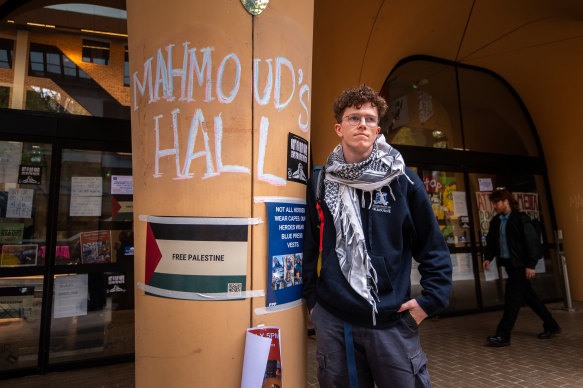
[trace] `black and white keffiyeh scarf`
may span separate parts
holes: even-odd
[[[399,176],[405,173],[405,163],[400,153],[387,143],[383,135],[379,134],[375,141],[371,155],[365,160],[359,163],[347,164],[344,159],[342,144],[337,145],[329,156],[325,166],[325,201],[332,214],[336,233],[336,251],[342,273],[353,289],[371,304],[372,310],[373,325],[376,325],[376,317],[377,311],[376,304],[378,300],[377,275],[367,251],[361,222],[359,206],[365,206],[365,192],[370,193],[372,206],[374,191],[381,191],[382,187],[387,186],[394,200],[394,196],[390,187],[390,183]],[[363,190],[360,202],[355,189]]]

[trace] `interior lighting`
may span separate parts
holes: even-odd
[[[127,38],[128,36],[129,35],[125,34],[110,32],[94,30],[86,29],[81,29],[82,32],[91,33],[97,34],[114,36],[125,37]]]
[[[55,25],[42,24],[40,23],[27,22],[26,24],[32,26],[48,28],[55,28]]]

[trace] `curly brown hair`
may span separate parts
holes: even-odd
[[[388,106],[384,98],[379,95],[375,90],[364,84],[357,87],[344,90],[338,97],[334,103],[334,114],[338,123],[341,123],[345,109],[349,107],[354,107],[358,109],[366,103],[372,103],[370,104],[378,109],[379,121],[385,114],[388,108]]]
[[[501,187],[502,188],[496,188],[496,190],[489,195],[489,200],[493,203],[500,201],[508,200],[511,210],[515,211],[519,210],[519,204],[515,197],[513,196],[512,192],[505,188]]]

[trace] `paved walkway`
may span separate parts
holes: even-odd
[[[420,332],[422,345],[429,359],[428,367],[434,388],[469,387],[473,388],[500,387],[583,387],[583,303],[575,303],[576,312],[568,312],[561,309],[562,303],[546,305],[562,328],[562,334],[550,340],[541,340],[536,337],[542,330],[542,321],[528,308],[522,308],[512,335],[511,346],[500,348],[486,347],[486,337],[493,335],[502,311],[484,313],[426,321],[422,323]],[[315,349],[315,339],[308,339],[308,378],[307,387],[319,387],[316,376],[317,366],[314,355]]]
[[[583,387],[583,301],[575,304],[575,313],[561,310],[562,304],[558,303],[547,305],[563,330],[562,334],[550,340],[539,340],[536,335],[542,331],[541,321],[528,309],[523,307],[514,330],[511,347],[495,348],[485,346],[487,336],[492,334],[503,312],[499,311],[425,321],[421,327],[422,344],[429,359],[428,368],[435,388],[466,387],[474,388],[489,387]],[[0,387],[23,388],[71,388],[75,387],[92,388],[134,388],[134,363],[127,363],[106,367],[100,367],[6,380],[0,380]],[[305,387],[317,387],[315,353],[315,340],[308,338],[308,380]]]

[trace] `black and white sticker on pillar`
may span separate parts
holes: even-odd
[[[288,147],[287,170],[287,180],[307,184],[308,153],[308,141],[292,133],[288,133]]]

